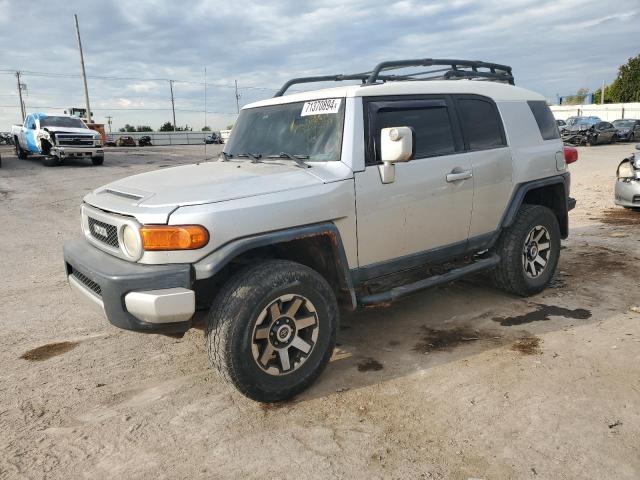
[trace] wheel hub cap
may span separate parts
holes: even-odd
[[[272,301],[261,311],[254,327],[252,337],[252,351],[253,359],[260,369],[271,375],[283,375],[293,372],[303,364],[315,348],[319,331],[319,324],[316,309],[310,300],[300,295],[289,294],[283,295]]]
[[[269,340],[272,345],[277,348],[282,348],[287,346],[294,337],[295,327],[295,323],[293,319],[286,317],[282,317],[274,322],[270,329]]]

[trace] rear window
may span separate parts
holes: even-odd
[[[482,150],[501,147],[506,145],[502,131],[500,120],[496,108],[491,102],[479,99],[472,99],[464,98],[458,100],[459,111],[464,134],[470,150]]]
[[[544,140],[558,139],[560,137],[555,118],[545,101],[527,101],[528,104],[533,114],[538,126],[543,139]]]

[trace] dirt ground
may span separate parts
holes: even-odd
[[[291,402],[269,407],[246,399],[219,381],[208,367],[202,332],[193,330],[181,339],[119,331],[73,295],[66,283],[61,253],[64,240],[80,235],[79,207],[83,194],[105,183],[130,174],[203,160],[203,146],[108,150],[104,167],[92,167],[81,162],[47,169],[35,159],[20,161],[3,147],[0,174],[0,478],[224,478],[565,479],[640,479],[640,315],[629,308],[640,303],[640,213],[626,212],[612,204],[616,164],[634,148],[625,144],[580,149],[580,160],[571,167],[577,208],[571,214],[571,235],[563,244],[559,272],[552,287],[532,299],[515,298],[489,288],[480,280],[465,281],[414,295],[389,307],[343,315],[338,348],[326,372],[311,389]]]

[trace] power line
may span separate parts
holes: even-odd
[[[155,78],[124,76],[123,77],[117,76],[88,75],[86,77],[90,79],[103,80],[113,80],[117,81],[122,80],[138,81],[161,82],[172,80],[167,78]],[[81,75],[68,73],[43,72],[22,70],[22,75],[46,77],[67,78],[81,78]],[[239,90],[250,90],[273,91],[278,91],[280,87],[267,87],[249,86],[239,87]],[[208,87],[214,87],[236,89],[235,84],[206,83]],[[203,82],[188,80],[179,80],[173,79],[173,83],[182,83],[202,86]],[[16,70],[4,69],[0,69],[0,74],[14,74]],[[300,91],[298,90],[288,89],[291,91]]]
[[[117,107],[115,108],[111,107],[95,108],[95,107],[91,110],[98,111],[171,111],[171,108],[163,108],[161,107],[155,108],[145,107],[147,108],[125,107]],[[61,110],[66,109],[69,107],[55,106],[45,106],[29,105],[29,107],[33,109],[54,110]],[[200,109],[182,109],[176,108],[176,112],[195,113],[204,113],[204,110]],[[210,114],[225,115],[236,116],[237,112],[223,112],[206,110],[206,114]],[[16,108],[16,105],[0,105],[0,108]]]

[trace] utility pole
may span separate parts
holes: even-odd
[[[241,95],[238,91],[237,79],[236,81],[235,79],[235,94],[237,111],[238,115],[239,113],[239,100],[241,96]]]
[[[204,71],[204,125],[206,128],[207,124],[207,71],[205,66]]]
[[[203,129],[206,128],[207,124],[207,74],[206,67],[204,67],[204,124]],[[204,147],[204,161],[208,160],[207,159],[207,147],[206,138],[205,136]],[[206,133],[205,131],[205,135],[206,137]]]
[[[169,80],[171,96],[171,100],[173,116],[173,130],[175,133],[176,129],[176,125],[175,108],[174,95],[173,90],[173,86],[174,80]]]
[[[22,95],[22,93],[23,85],[20,80],[21,72],[17,70],[16,74],[17,80],[17,85],[20,104],[22,119],[23,124],[26,116],[25,107],[23,100]]]
[[[602,83],[601,96],[601,104],[604,104],[605,92],[605,82],[603,79]]]
[[[92,114],[91,112],[89,98],[85,67],[83,53],[79,27],[77,14],[74,14],[75,24],[77,36],[78,45],[80,54],[81,68],[84,87],[87,115],[87,119],[88,123],[92,123]]]
[[[112,119],[113,117],[109,115],[110,116],[106,116],[106,117],[108,120],[107,124],[108,123],[109,130],[110,134],[112,130],[111,131]]]

